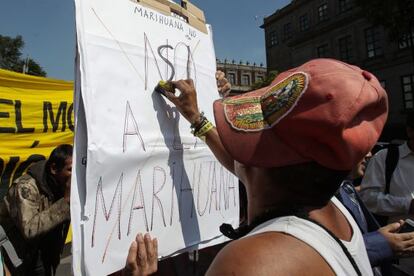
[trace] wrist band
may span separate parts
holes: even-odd
[[[214,128],[214,125],[204,116],[204,112],[201,112],[199,121],[196,125],[194,122],[191,126],[191,133],[195,136],[200,138],[204,140],[205,136],[210,130]]]
[[[211,122],[207,120],[207,121],[203,126],[203,127],[196,132],[194,132],[194,136],[201,138],[205,136],[206,136],[206,135],[210,130],[214,128],[213,124]]]

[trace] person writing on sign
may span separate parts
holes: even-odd
[[[65,241],[70,219],[70,190],[72,162],[72,145],[61,145],[53,150],[48,160],[40,161],[32,165],[24,175],[15,180],[8,190],[3,202],[1,212],[2,216],[1,223],[5,229],[9,238],[23,262],[23,274],[32,276],[39,275],[55,275],[56,269],[60,261],[60,257]]]
[[[173,86],[181,91],[180,95],[166,90],[167,97],[191,124],[193,132],[197,137],[202,137],[218,159],[226,168],[237,175],[246,186],[248,199],[248,229],[231,230],[228,226],[221,229],[228,235],[239,239],[229,244],[218,254],[207,272],[208,275],[373,275],[361,234],[351,215],[333,195],[349,172],[373,146],[381,133],[387,114],[387,102],[386,93],[373,75],[354,66],[330,59],[317,59],[280,74],[269,87],[214,102],[214,109],[217,128],[198,110],[196,90],[191,79],[172,82]],[[273,256],[278,256],[277,263]]]
[[[360,199],[353,184],[354,180],[363,178],[368,162],[372,156],[372,152],[368,152],[366,156],[356,164],[340,187],[337,194],[338,198],[350,212],[353,216],[362,232],[368,255],[371,264],[374,269],[374,274],[379,275],[388,275],[391,273],[391,264],[390,260],[396,257],[403,257],[405,258],[414,256],[414,232],[410,233],[398,233],[404,223],[403,221],[390,224],[380,228],[378,223]],[[231,88],[225,77],[224,72],[218,71],[216,74],[218,84],[222,84],[222,89],[219,89],[219,93],[223,98],[228,96],[228,92]]]

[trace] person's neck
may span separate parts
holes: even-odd
[[[313,213],[318,213],[318,210],[321,210],[324,206],[313,204],[306,204],[294,203],[294,198],[286,196],[282,199],[275,197],[271,200],[266,200],[266,197],[261,199],[256,196],[254,199],[250,197],[248,199],[248,215],[247,221],[249,225],[255,223],[259,221],[272,219],[277,217],[293,215],[298,215],[298,214],[310,216]]]
[[[314,206],[308,205],[300,207],[294,206],[290,207],[286,205],[262,206],[250,206],[248,212],[248,225],[253,228],[269,220],[279,217],[293,215],[300,217],[307,217],[317,222],[327,228],[336,236],[340,239],[348,241],[352,238],[352,229],[345,217],[335,206],[330,200],[323,206]]]

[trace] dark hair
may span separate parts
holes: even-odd
[[[55,148],[50,155],[50,156],[46,164],[47,168],[51,169],[50,168],[53,163],[55,164],[57,171],[61,171],[64,168],[66,159],[73,156],[72,155],[73,149],[72,145],[66,144],[62,144]]]
[[[406,126],[413,128],[414,128],[414,111],[411,111],[407,113],[406,120]]]

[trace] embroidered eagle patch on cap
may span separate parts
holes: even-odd
[[[297,72],[274,85],[261,93],[257,93],[253,92],[223,100],[225,116],[228,123],[235,129],[243,131],[260,131],[273,126],[290,113],[306,90],[309,79],[308,74],[301,72]]]

